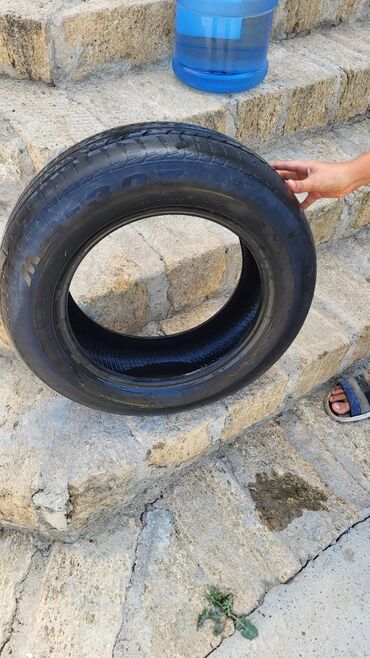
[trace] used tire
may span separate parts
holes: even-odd
[[[235,141],[213,131],[183,124],[153,123],[116,128],[87,139],[55,159],[36,177],[20,198],[6,226],[1,255],[0,302],[5,328],[25,362],[50,387],[80,403],[109,412],[138,414],[170,411],[200,404],[243,386],[263,373],[284,353],[299,331],[307,315],[314,291],[316,272],[315,250],[309,226],[294,196],[280,177],[265,161]],[[240,281],[230,300],[213,318],[192,330],[168,337],[142,338],[115,333],[95,323],[82,312],[71,297],[69,289],[74,272],[89,250],[113,230],[143,218],[168,213],[203,217],[223,225],[239,236],[243,255],[243,266]]]

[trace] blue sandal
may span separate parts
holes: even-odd
[[[367,378],[364,374],[354,377],[340,378],[336,384],[342,386],[347,396],[350,407],[350,412],[346,414],[340,415],[334,413],[329,400],[331,392],[328,395],[325,401],[325,409],[329,416],[335,421],[344,423],[351,422],[355,422],[370,418],[370,386]]]

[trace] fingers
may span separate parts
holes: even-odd
[[[306,209],[311,206],[314,202],[321,198],[321,195],[317,193],[313,192],[308,194],[304,201],[300,204],[302,209]]]
[[[288,180],[290,179],[295,180],[302,180],[306,178],[306,174],[299,173],[294,171],[282,170],[278,170],[277,168],[277,172],[283,179]]]
[[[291,191],[295,194],[303,193],[308,191],[306,187],[311,187],[309,183],[307,184],[306,180],[304,181],[297,181],[290,179],[286,181],[286,182]],[[300,204],[302,209],[305,209],[312,205],[315,201],[322,197],[320,195],[318,192],[309,192],[306,198]]]
[[[276,170],[281,170],[293,172],[296,172],[300,174],[304,177],[308,175],[309,161],[298,161],[293,160],[289,161],[275,161],[270,164]]]
[[[298,194],[308,192],[314,192],[315,189],[317,189],[317,184],[316,186],[312,177],[309,177],[302,180],[298,180],[290,179],[287,182],[290,188],[294,193]]]

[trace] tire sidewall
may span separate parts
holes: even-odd
[[[134,412],[141,408],[164,410],[185,406],[216,397],[226,389],[230,390],[250,381],[276,361],[298,333],[311,303],[315,280],[315,262],[312,238],[305,219],[292,199],[290,205],[283,197],[231,162],[221,168],[217,162],[201,162],[179,160],[171,165],[158,159],[109,169],[100,169],[70,185],[50,203],[40,204],[34,217],[39,229],[21,237],[16,256],[7,272],[9,301],[8,328],[22,356],[38,376],[60,392],[91,406],[96,406],[125,413]],[[251,247],[268,287],[270,305],[255,346],[255,354],[250,353],[248,358],[242,353],[210,378],[199,379],[196,385],[169,386],[157,391],[125,386],[114,377],[107,377],[106,382],[94,380],[83,368],[76,354],[72,356],[61,342],[57,324],[65,322],[64,317],[54,318],[55,296],[61,276],[73,259],[88,252],[94,239],[131,221],[134,216],[149,214],[160,215],[168,208],[178,209],[178,214],[184,214],[184,208],[196,215],[212,217],[238,234]],[[25,265],[30,278],[25,279]]]

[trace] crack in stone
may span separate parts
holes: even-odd
[[[334,540],[317,553],[314,557],[308,559],[297,572],[285,581],[278,584],[274,585],[268,589],[260,600],[257,606],[247,613],[248,617],[258,610],[263,604],[268,594],[273,590],[279,587],[291,584],[301,572],[305,570],[309,564],[314,562],[328,550],[337,544],[344,536],[348,534],[356,527],[370,520],[370,515],[368,512],[366,516],[358,520],[345,530]],[[214,648],[208,653],[202,658],[207,658],[219,648],[227,638],[224,638],[217,647]],[[236,630],[230,637],[236,634]]]
[[[168,308],[166,312],[166,318],[170,317],[173,311],[173,307],[169,297],[170,286],[170,282],[168,278],[167,270],[165,262],[163,257],[160,253],[158,249],[151,245],[141,231],[135,225],[135,230],[138,234],[152,251],[157,254],[163,266],[163,272],[165,281],[166,289],[166,297],[168,305]]]
[[[144,509],[140,516],[141,527],[139,532],[137,538],[134,551],[134,556],[131,569],[130,579],[125,591],[124,602],[123,600],[121,622],[113,645],[112,654],[112,658],[115,658],[115,654],[118,641],[122,631],[124,622],[125,604],[127,600],[129,591],[134,585],[134,580],[138,558],[139,544],[142,533],[146,526],[146,516],[149,511],[154,508],[155,503],[164,497],[162,491],[154,500],[149,502],[145,504]]]
[[[25,583],[31,571],[33,564],[34,558],[37,553],[41,553],[40,547],[36,547],[32,554],[30,559],[29,566],[26,573],[22,579],[17,585],[15,597],[15,607],[14,612],[10,621],[10,627],[8,635],[3,643],[0,647],[0,656],[2,655],[5,648],[10,642],[12,638],[14,630],[14,625],[18,618],[19,607],[20,601],[24,592]]]
[[[112,658],[115,658],[116,649],[120,636],[122,632],[124,621],[125,607],[125,603],[127,599],[128,594],[134,583],[133,584],[137,564],[138,558],[139,541],[145,526],[143,524],[138,534],[136,543],[134,551],[134,558],[132,564],[130,577],[129,582],[126,588],[125,593],[122,610],[121,622],[117,633],[114,642],[112,650]]]

